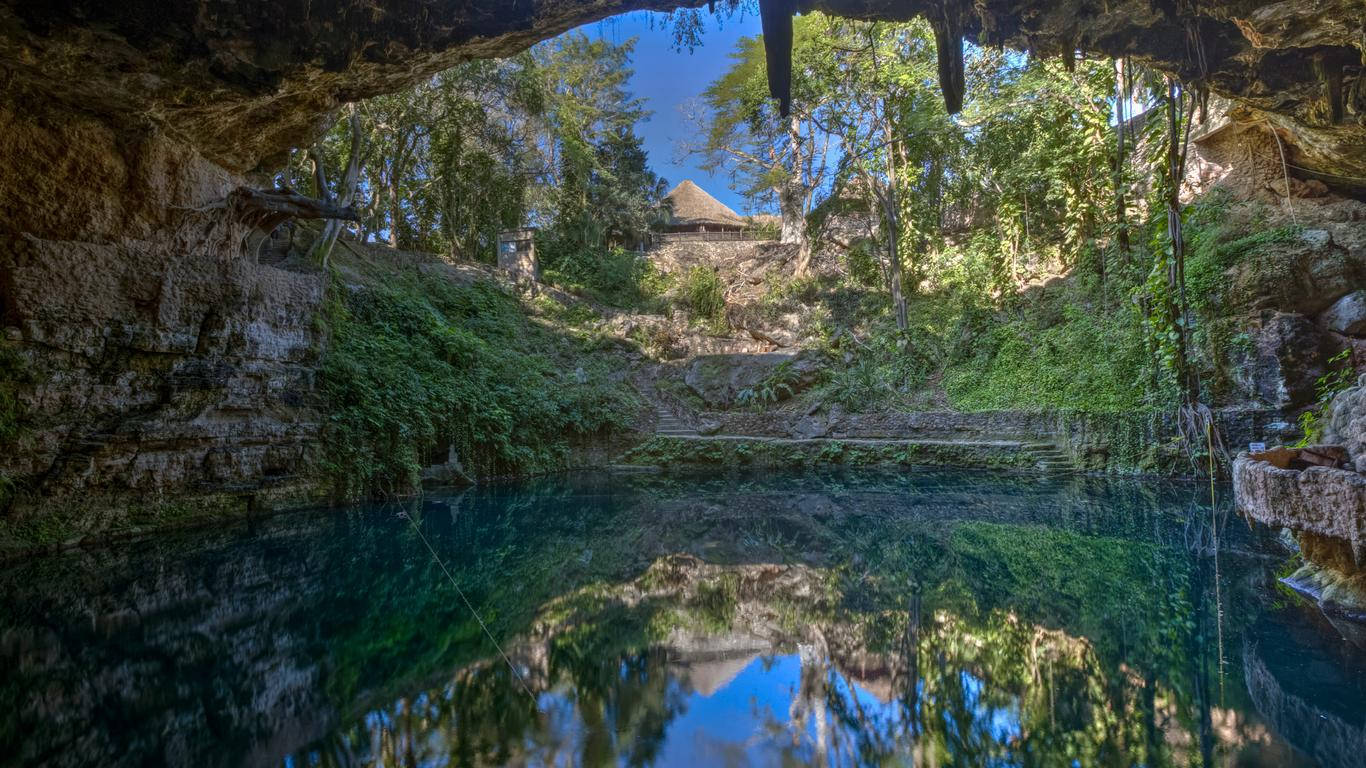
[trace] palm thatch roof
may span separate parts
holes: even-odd
[[[684,180],[675,187],[663,199],[670,204],[672,213],[669,226],[718,225],[738,227],[744,226],[744,220],[733,211],[690,180]]]

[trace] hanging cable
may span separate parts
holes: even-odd
[[[531,690],[522,674],[494,637],[476,610],[421,530],[421,528],[406,510],[401,513],[403,517],[409,521],[413,528],[464,604],[474,617],[485,634],[493,644],[516,678],[525,692],[539,711],[539,703],[535,695]]]

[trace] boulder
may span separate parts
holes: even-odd
[[[739,394],[746,389],[758,389],[781,365],[789,364],[792,375],[788,381],[793,395],[811,385],[817,378],[821,365],[817,358],[804,352],[799,354],[772,353],[764,354],[720,354],[699,356],[690,365],[685,375],[685,384],[710,407],[723,408],[734,405]]]
[[[1328,330],[1351,336],[1366,336],[1366,290],[1357,290],[1341,298],[1320,316],[1320,321]]]
[[[1332,402],[1324,429],[1323,442],[1327,444],[1335,444],[1344,446],[1349,454],[1357,471],[1366,473],[1366,376],[1364,374],[1355,386],[1337,395]]]
[[[1313,403],[1317,397],[1316,382],[1326,371],[1325,362],[1332,353],[1331,337],[1303,315],[1272,312],[1262,316],[1260,328],[1253,331],[1255,351],[1246,370],[1249,385],[1257,399],[1276,407],[1295,408]]]
[[[1313,466],[1304,470],[1282,469],[1244,455],[1234,462],[1233,477],[1235,500],[1240,512],[1263,524],[1333,538],[1350,546],[1353,559],[1360,565],[1366,565],[1366,476],[1352,470]]]
[[[792,437],[799,439],[813,439],[827,436],[829,431],[829,424],[828,419],[818,413],[804,416],[794,424],[791,431]]]
[[[1358,230],[1364,229],[1356,222],[1333,222],[1322,228],[1307,230],[1295,241],[1264,245],[1256,254],[1228,270],[1221,292],[1230,309],[1244,311],[1272,310],[1313,316],[1325,311],[1336,301],[1366,285],[1366,240]]]

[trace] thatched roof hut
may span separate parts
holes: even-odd
[[[745,223],[741,217],[690,180],[684,180],[671,190],[664,198],[671,208],[672,213],[666,229],[670,232],[709,232],[740,231]]]

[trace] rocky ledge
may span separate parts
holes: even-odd
[[[1239,511],[1261,524],[1294,531],[1305,564],[1285,581],[1290,586],[1315,598],[1329,616],[1366,620],[1366,474],[1361,471],[1366,463],[1366,452],[1361,449],[1366,420],[1366,379],[1334,400],[1324,438],[1329,444],[1299,451],[1286,449],[1237,458],[1233,470],[1235,498]],[[1327,465],[1306,465],[1305,458]]]
[[[1349,544],[1354,561],[1366,563],[1366,476],[1353,470],[1316,466],[1301,470],[1276,467],[1268,461],[1242,456],[1233,463],[1235,493],[1240,511],[1263,524],[1339,540]]]

